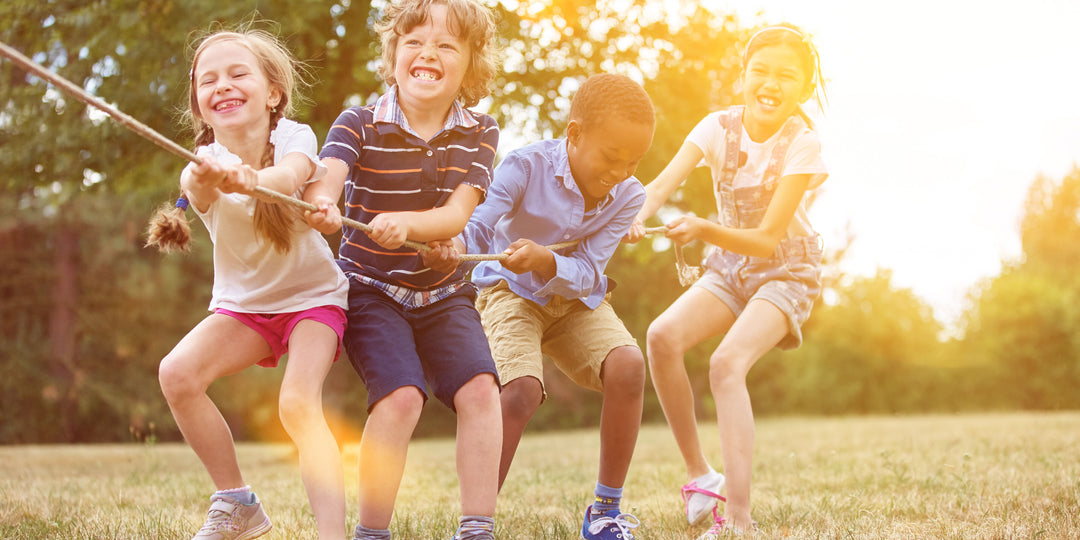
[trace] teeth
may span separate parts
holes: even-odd
[[[762,96],[757,99],[761,103],[768,106],[774,107],[779,105],[780,101],[770,97]]]
[[[238,100],[230,100],[230,101],[219,103],[214,109],[219,111],[228,108],[241,105],[242,102]]]
[[[418,79],[425,80],[436,80],[439,78],[433,73],[428,71],[418,70],[413,73],[413,77]]]

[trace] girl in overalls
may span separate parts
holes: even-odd
[[[721,534],[739,533],[756,527],[749,513],[754,421],[745,376],[763,355],[775,346],[786,350],[801,344],[801,330],[820,291],[821,241],[807,220],[806,193],[820,186],[827,176],[819,141],[801,107],[814,93],[821,74],[815,48],[801,31],[787,25],[767,27],[749,39],[743,62],[742,94],[745,104],[707,115],[691,132],[678,152],[657,178],[647,186],[647,200],[626,240],[637,241],[645,233],[642,223],[656,211],[702,160],[712,169],[719,223],[686,214],[667,223],[667,236],[675,242],[677,253],[682,244],[698,239],[714,246],[704,262],[704,274],[649,326],[646,346],[653,384],[687,468],[687,483],[682,487],[684,509],[690,524],[703,519],[711,509],[715,524],[699,539],[708,540]],[[727,491],[724,513],[717,513],[717,503],[725,486],[725,477],[709,465],[698,438],[692,391],[683,359],[685,351],[711,337],[723,334],[725,336],[710,358],[709,380],[716,410]]]

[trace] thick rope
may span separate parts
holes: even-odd
[[[82,102],[106,113],[121,124],[173,154],[198,165],[202,163],[202,159],[195,154],[130,116],[34,61],[3,42],[0,42],[0,54],[6,57],[25,70],[50,82]],[[291,205],[307,211],[317,212],[318,208],[312,204],[261,186],[256,186],[253,191],[277,202]],[[508,256],[504,254],[464,254],[459,256],[459,261],[505,260]],[[368,234],[374,230],[370,226],[342,215],[343,224]],[[423,243],[406,240],[404,246],[424,252],[433,249]],[[551,250],[561,249],[575,245],[580,241],[569,241],[545,247]],[[665,227],[646,229],[646,235],[667,231]]]

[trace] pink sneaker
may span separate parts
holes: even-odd
[[[718,501],[727,501],[719,493],[725,482],[724,476],[718,472],[713,477],[700,485],[694,480],[682,486],[681,493],[684,504],[685,514],[688,522],[692,525],[702,520],[712,510],[714,520],[718,519],[716,510]]]
[[[724,538],[743,535],[749,533],[751,534],[757,532],[757,526],[756,521],[752,523],[748,531],[741,530],[727,524],[724,516],[715,516],[715,522],[705,533],[697,538],[697,540],[717,540]]]

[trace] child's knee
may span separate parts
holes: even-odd
[[[463,385],[454,395],[454,407],[459,411],[485,410],[499,407],[499,390],[493,375],[485,373],[475,376]]]
[[[372,413],[390,419],[395,422],[414,425],[418,420],[424,404],[423,396],[417,388],[412,386],[408,386],[397,389],[378,401],[372,409]]]
[[[313,427],[319,423],[324,421],[321,404],[316,396],[305,395],[304,392],[283,387],[279,396],[279,417],[285,430],[291,432],[297,429],[303,429],[309,427]]]
[[[643,394],[644,388],[646,371],[644,358],[640,350],[636,347],[625,346],[616,348],[610,352],[605,360],[601,370],[601,377],[605,391],[614,390],[621,393],[636,394]]]
[[[181,357],[170,354],[160,362],[158,374],[159,384],[167,401],[173,402],[205,391],[205,387],[184,361]]]
[[[543,388],[541,382],[532,377],[522,377],[507,384],[503,389],[500,396],[503,414],[510,419],[528,421],[543,402]]]
[[[738,352],[727,348],[722,345],[711,355],[709,362],[709,375],[710,385],[713,390],[746,387],[745,378],[746,374],[736,367],[740,365]]]
[[[647,347],[650,352],[650,357],[658,354],[662,355],[681,354],[682,352],[681,345],[676,337],[676,329],[671,327],[667,320],[660,318],[650,323],[647,332]]]

